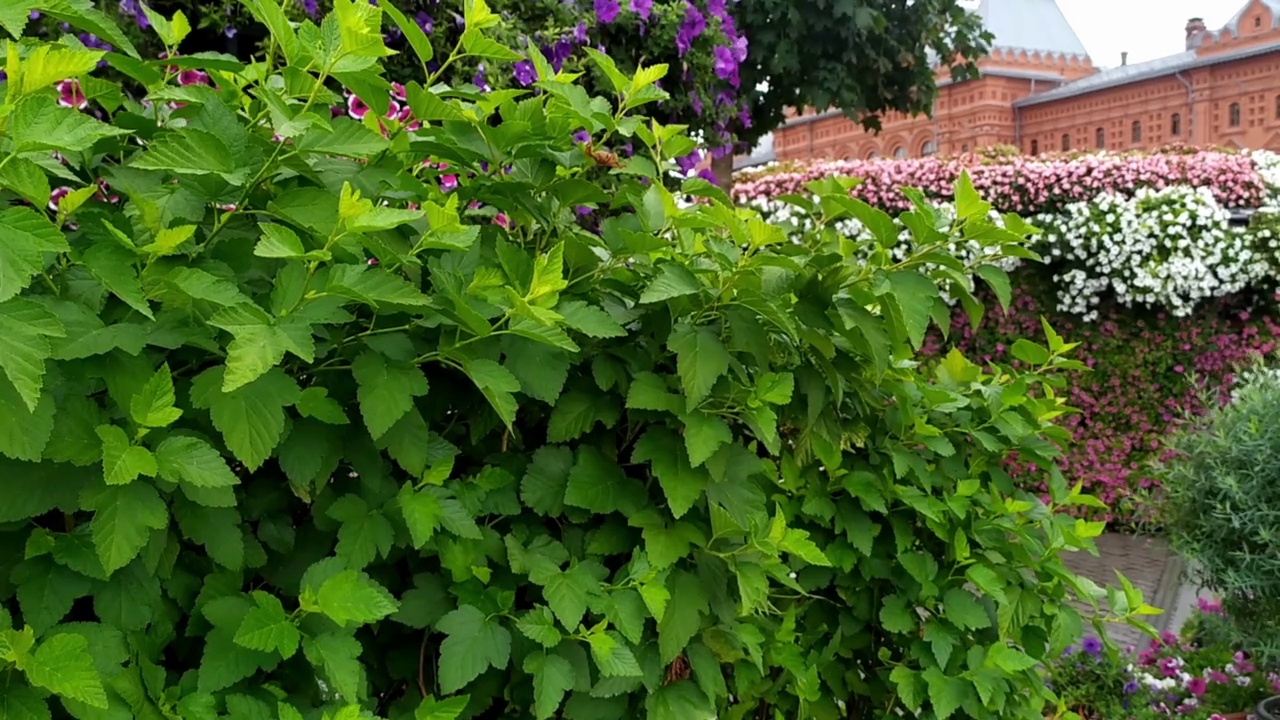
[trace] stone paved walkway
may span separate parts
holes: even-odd
[[[1186,614],[1183,606],[1194,602],[1195,593],[1185,587],[1182,580],[1183,561],[1171,552],[1163,538],[1138,536],[1120,533],[1108,533],[1096,539],[1099,556],[1082,552],[1065,554],[1064,561],[1073,571],[1090,579],[1102,586],[1119,586],[1115,574],[1116,569],[1143,592],[1146,602],[1165,611],[1163,615],[1149,617],[1149,622],[1158,630],[1179,628]],[[1108,636],[1120,646],[1145,644],[1147,638],[1136,629],[1125,625],[1110,625],[1107,632]]]

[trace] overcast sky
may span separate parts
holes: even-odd
[[[1247,0],[1057,0],[1059,6],[1076,31],[1096,66],[1109,67],[1120,64],[1120,52],[1129,51],[1130,62],[1140,62],[1184,51],[1186,21],[1192,17],[1203,17],[1210,29],[1219,29],[1245,4]]]

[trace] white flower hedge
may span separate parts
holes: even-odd
[[[1028,220],[1045,231],[1036,238],[1034,247],[1054,271],[1060,308],[1089,320],[1096,317],[1098,307],[1107,299],[1125,306],[1158,306],[1179,317],[1190,315],[1201,302],[1254,288],[1271,289],[1280,273],[1280,154],[1262,151],[1251,153],[1268,196],[1247,227],[1231,226],[1231,212],[1221,205],[1210,188],[1179,185],[1159,189],[1141,188],[1129,196],[1104,192],[1091,200],[1069,204],[1059,213],[1038,215]],[[801,230],[803,212],[778,199],[757,197],[745,203],[775,222]],[[836,226],[847,237],[869,239],[869,234],[858,221],[846,220]],[[911,233],[903,227],[900,245],[892,250],[895,257],[905,257],[911,245]],[[938,205],[940,230],[954,219],[954,206]],[[1014,267],[1016,261],[1006,262],[1006,270]]]

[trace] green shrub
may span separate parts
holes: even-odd
[[[125,49],[108,61],[147,89],[145,99],[88,76],[103,55],[69,45],[11,41],[0,118],[0,333],[0,661],[4,717],[149,718],[565,717],[575,719],[840,718],[920,710],[921,717],[1038,718],[1048,693],[1034,665],[1078,638],[1082,618],[1067,602],[1097,589],[1067,572],[1057,553],[1089,546],[1102,527],[1059,512],[1092,501],[1053,476],[1049,504],[1015,490],[1000,463],[1010,455],[1052,467],[1066,344],[1046,327],[1048,348],[1023,339],[1013,349],[1031,368],[978,367],[955,352],[927,374],[913,360],[931,320],[948,318],[940,289],[981,313],[970,292],[975,271],[1007,299],[1008,279],[988,262],[1021,250],[1021,223],[997,229],[967,182],[959,183],[959,220],[942,220],[923,200],[904,218],[918,242],[905,261],[829,229],[853,214],[894,235],[889,218],[848,198],[847,183],[816,183],[815,229],[796,242],[698,179],[672,194],[661,172],[693,143],[635,111],[661,98],[661,66],[626,78],[597,56],[618,93],[598,99],[545,68],[537,92],[470,93],[425,82],[405,90],[418,127],[331,117],[326,107],[340,88],[384,88],[379,6],[343,0],[321,24],[288,25],[278,7],[252,0],[245,7],[273,30],[272,54],[249,66],[211,55],[142,62],[87,5],[40,7]],[[447,57],[510,57],[485,31],[500,21],[477,0],[467,7],[468,32]],[[946,253],[959,236],[985,248],[968,267]],[[185,21],[155,22],[170,49],[181,43]],[[58,104],[58,90],[76,106],[76,77],[95,117]],[[1112,594],[1114,613],[1142,610],[1132,591]],[[181,69],[208,72],[212,85],[174,83]],[[642,151],[622,160],[598,152],[626,140]],[[583,128],[596,140],[594,155],[572,139]]]
[[[1193,422],[1171,439],[1172,457],[1159,469],[1165,498],[1161,510],[1172,547],[1190,560],[1195,580],[1221,597],[1227,621],[1234,626],[1234,635],[1241,644],[1269,664],[1280,660],[1280,533],[1275,519],[1280,509],[1280,393],[1280,379],[1272,372],[1250,373],[1248,381],[1233,391],[1234,400]]]

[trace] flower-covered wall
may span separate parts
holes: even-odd
[[[1170,427],[1210,403],[1227,401],[1237,376],[1259,357],[1272,354],[1280,340],[1275,278],[1280,277],[1280,157],[1269,153],[1237,154],[1204,151],[1146,155],[1096,155],[1041,159],[1016,157],[824,162],[806,166],[775,166],[740,174],[734,189],[736,199],[784,222],[798,216],[787,202],[787,194],[808,195],[804,184],[833,174],[862,178],[852,195],[886,210],[900,210],[907,202],[898,187],[918,187],[930,198],[946,197],[963,169],[996,211],[1018,213],[1042,230],[1034,247],[1045,263],[1025,262],[1012,270],[1013,300],[1008,312],[993,309],[975,330],[957,307],[949,337],[933,332],[925,349],[939,357],[954,345],[975,360],[1020,363],[1010,353],[1015,338],[1039,335],[1042,316],[1069,341],[1080,343],[1075,355],[1088,369],[1076,374],[1066,392],[1078,413],[1063,421],[1074,437],[1061,465],[1065,474],[1112,506],[1099,517],[1124,524],[1159,522],[1152,499],[1158,496],[1147,463],[1163,453],[1162,440]],[[1032,486],[1044,481],[1040,467],[1014,464],[1009,470]],[[852,221],[842,229],[851,235],[866,231]],[[912,237],[904,228],[901,252]]]

